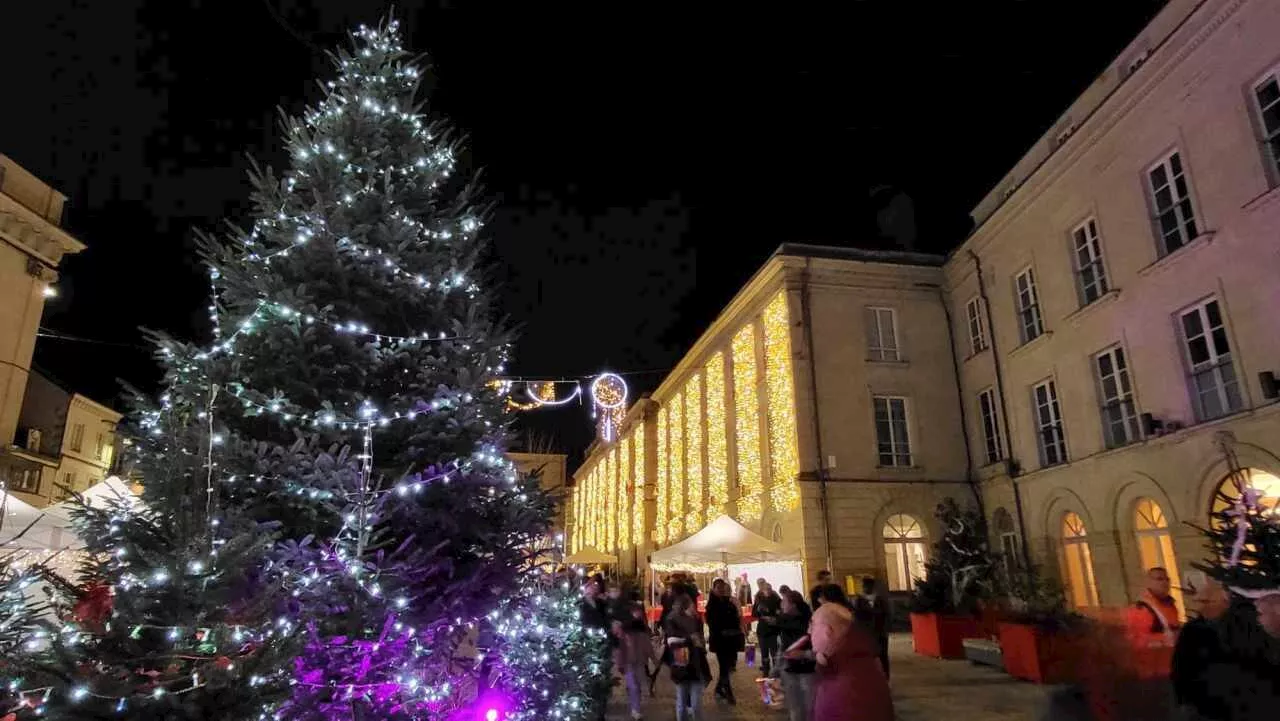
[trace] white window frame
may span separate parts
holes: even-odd
[[[877,460],[878,467],[913,467],[913,458],[911,448],[911,415],[909,399],[903,396],[887,395],[873,395],[873,422],[876,442]],[[880,432],[880,420],[879,407],[882,402],[884,404],[889,436],[882,439]],[[894,401],[900,401],[903,416],[899,419],[893,417]],[[898,439],[895,429],[895,423],[900,423],[903,437]],[[884,456],[889,456],[890,463],[885,463]]]
[[[1146,169],[1144,179],[1152,212],[1152,221],[1160,255],[1164,256],[1174,252],[1195,240],[1201,233],[1199,210],[1192,191],[1189,168],[1179,149],[1174,149]],[[1173,202],[1162,212],[1158,201],[1159,190],[1169,187]],[[1173,213],[1176,233],[1164,231],[1161,221],[1169,213]],[[1166,184],[1157,188],[1151,175],[1157,169],[1162,169],[1166,176]],[[1183,195],[1175,195],[1180,177],[1184,191]],[[1172,163],[1176,157],[1180,171],[1175,173]],[[1170,237],[1176,235],[1176,245],[1170,246]]]
[[[1094,378],[1097,387],[1100,407],[1100,418],[1103,428],[1105,444],[1109,448],[1114,448],[1140,441],[1142,436],[1131,373],[1128,363],[1128,357],[1122,345],[1117,344],[1095,354],[1092,360]],[[1110,374],[1104,373],[1103,360],[1109,361]]]
[[[1091,216],[1076,226],[1071,232],[1072,255],[1075,272],[1077,290],[1081,306],[1089,305],[1108,293],[1111,289],[1101,247],[1101,238],[1096,217]],[[1091,273],[1092,279],[1087,278]]]
[[[1004,458],[1002,430],[1000,426],[999,410],[996,404],[995,392],[994,388],[988,388],[978,393],[978,414],[984,449],[984,455],[987,465],[998,462]]]
[[[1226,416],[1244,409],[1241,384],[1234,363],[1231,338],[1227,326],[1226,314],[1219,296],[1212,296],[1178,311],[1176,318],[1177,328],[1188,373],[1188,388],[1196,418],[1202,422]],[[1213,381],[1212,391],[1222,412],[1210,413],[1203,401],[1208,392],[1202,389],[1201,379]],[[1204,338],[1207,360],[1197,363],[1191,356],[1192,341]],[[1187,335],[1186,320],[1189,315],[1196,315],[1201,325],[1201,332],[1193,338]],[[1219,322],[1216,326],[1212,325],[1209,314],[1209,306],[1216,306]],[[1217,346],[1218,339],[1226,344],[1227,350],[1223,354]]]
[[[871,361],[897,362],[901,360],[901,348],[896,309],[886,306],[866,306],[864,313],[864,320],[867,324],[867,344],[868,356]],[[888,329],[892,336],[892,345],[886,344],[885,337],[885,322],[884,318],[887,313]]]
[[[971,355],[977,355],[988,348],[988,342],[987,338],[988,332],[984,311],[984,306],[981,296],[974,296],[966,304],[966,319],[968,326]]]
[[[1033,386],[1031,395],[1033,419],[1037,434],[1037,444],[1041,466],[1045,467],[1063,464],[1069,460],[1065,436],[1065,431],[1055,379],[1048,378]],[[1044,389],[1045,402],[1040,401],[1041,389]]]
[[[82,452],[83,444],[83,438],[85,430],[85,424],[81,423],[73,424],[69,446],[69,450],[78,453]]]
[[[1260,89],[1269,83],[1274,83],[1280,92],[1280,67],[1273,67],[1265,73],[1252,84],[1250,90],[1250,100],[1257,120],[1260,137],[1260,143],[1274,182],[1280,181],[1280,117],[1278,117],[1276,129],[1268,129],[1265,117],[1265,110],[1274,107],[1280,116],[1280,95],[1268,106],[1263,106],[1258,94]]]
[[[1020,337],[1023,344],[1029,343],[1045,333],[1042,311],[1033,266],[1027,266],[1017,273],[1014,277],[1015,306],[1017,310],[1018,324]],[[1025,277],[1025,289],[1023,281]]]

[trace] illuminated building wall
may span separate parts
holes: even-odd
[[[704,475],[702,394],[702,375],[699,373],[694,375],[686,385],[684,390],[685,444],[686,508],[685,527],[686,533],[693,533],[702,528],[705,516]]]
[[[656,499],[655,538],[658,543],[665,543],[667,539],[667,529],[670,477],[669,459],[667,452],[668,445],[667,441],[668,407],[664,405],[659,408],[657,424],[657,452]]]
[[[680,539],[684,527],[684,509],[685,487],[687,479],[685,474],[683,394],[677,394],[669,404],[670,413],[669,418],[670,487],[668,493],[669,504],[668,519],[668,539]]]
[[[763,323],[766,367],[765,372],[771,478],[770,497],[774,511],[791,511],[798,506],[800,498],[798,482],[799,462],[796,433],[796,411],[790,337],[790,327],[786,291],[779,291],[764,310]]]
[[[630,432],[629,437],[634,456],[633,472],[632,540],[637,547],[643,548],[648,527],[646,523],[646,503],[645,498],[646,472],[646,460],[645,447],[647,422],[636,423]]]
[[[740,488],[737,512],[738,519],[744,523],[758,521],[762,514],[763,474],[760,441],[759,406],[757,365],[755,347],[755,327],[749,322],[737,332],[732,342],[733,380],[737,470]]]
[[[631,453],[631,438],[628,434],[616,445],[613,452],[618,458],[616,485],[618,502],[617,507],[617,544],[620,549],[630,548],[632,544],[631,527],[631,500],[632,496],[630,488],[632,480]]]
[[[705,367],[706,389],[706,403],[707,491],[708,499],[707,515],[710,520],[724,512],[729,499],[729,476],[727,435],[728,421],[726,409],[725,359],[723,353],[716,352]]]
[[[616,548],[617,510],[617,501],[618,495],[615,484],[617,479],[616,446],[613,446],[605,456],[605,462],[601,465],[604,471],[601,484],[604,498],[603,502],[604,508],[604,546],[601,550],[610,552]]]

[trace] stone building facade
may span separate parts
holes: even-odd
[[[1123,604],[1137,594],[1144,568],[1161,564],[1180,576],[1205,550],[1191,523],[1206,523],[1233,466],[1273,504],[1280,493],[1280,336],[1275,309],[1280,298],[1280,40],[1280,3],[1268,0],[1172,0],[974,210],[975,231],[947,258],[784,245],[764,265],[666,379],[634,421],[666,445],[647,441],[646,464],[670,454],[673,407],[680,405],[682,466],[632,468],[632,496],[646,503],[644,551],[678,540],[721,507],[761,534],[801,549],[808,576],[827,566],[840,576],[872,572],[901,588],[937,536],[931,510],[944,497],[979,504],[1009,565],[1034,563],[1059,572],[1077,606]],[[707,380],[714,357],[726,358],[727,493],[709,496],[706,465],[687,465],[688,389],[700,387],[699,463],[707,463]],[[608,480],[607,447],[595,448],[578,474],[569,523],[602,523],[611,506],[579,507],[581,487]],[[734,409],[735,339],[754,324],[753,408]],[[767,348],[769,312],[785,312],[787,352]],[[706,504],[672,524],[672,499],[680,492],[687,507],[690,482]],[[757,431],[737,431],[754,414]]]

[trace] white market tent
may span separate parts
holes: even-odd
[[[709,564],[732,565],[754,564],[785,561],[800,562],[800,552],[781,545],[753,532],[727,515],[721,515],[701,530],[680,542],[650,554],[650,565],[656,568],[676,569],[682,565],[693,567],[702,567]]]
[[[0,490],[0,554],[17,549],[46,549],[47,545],[35,538],[40,532],[36,529],[42,522],[42,512],[6,491]]]
[[[586,546],[565,558],[563,563],[571,565],[606,565],[615,564],[619,561],[616,556],[599,551],[592,547]]]
[[[11,495],[0,492],[0,509],[4,509],[0,524],[0,552],[7,550],[19,550],[50,552],[78,549],[83,545],[76,536],[72,527],[71,512],[75,502],[69,500],[43,509],[38,509]],[[90,506],[98,507],[113,499],[122,498],[131,503],[138,503],[137,497],[125,482],[114,476],[106,479],[80,493]]]

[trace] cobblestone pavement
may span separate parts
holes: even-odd
[[[968,721],[1036,721],[1046,706],[1049,689],[1015,680],[995,669],[973,665],[966,661],[944,661],[917,656],[912,650],[910,634],[895,634],[891,639],[892,688],[898,721],[932,721],[949,718],[962,718]],[[702,721],[787,721],[785,710],[764,708],[755,680],[760,676],[759,668],[747,668],[741,658],[733,680],[738,704],[734,707],[715,700],[710,689],[704,692]],[[674,690],[665,667],[659,676],[653,698],[645,690],[644,717],[646,721],[668,721],[674,718]],[[609,705],[608,721],[629,721],[625,688],[619,682]],[[718,671],[712,658],[713,675]]]

